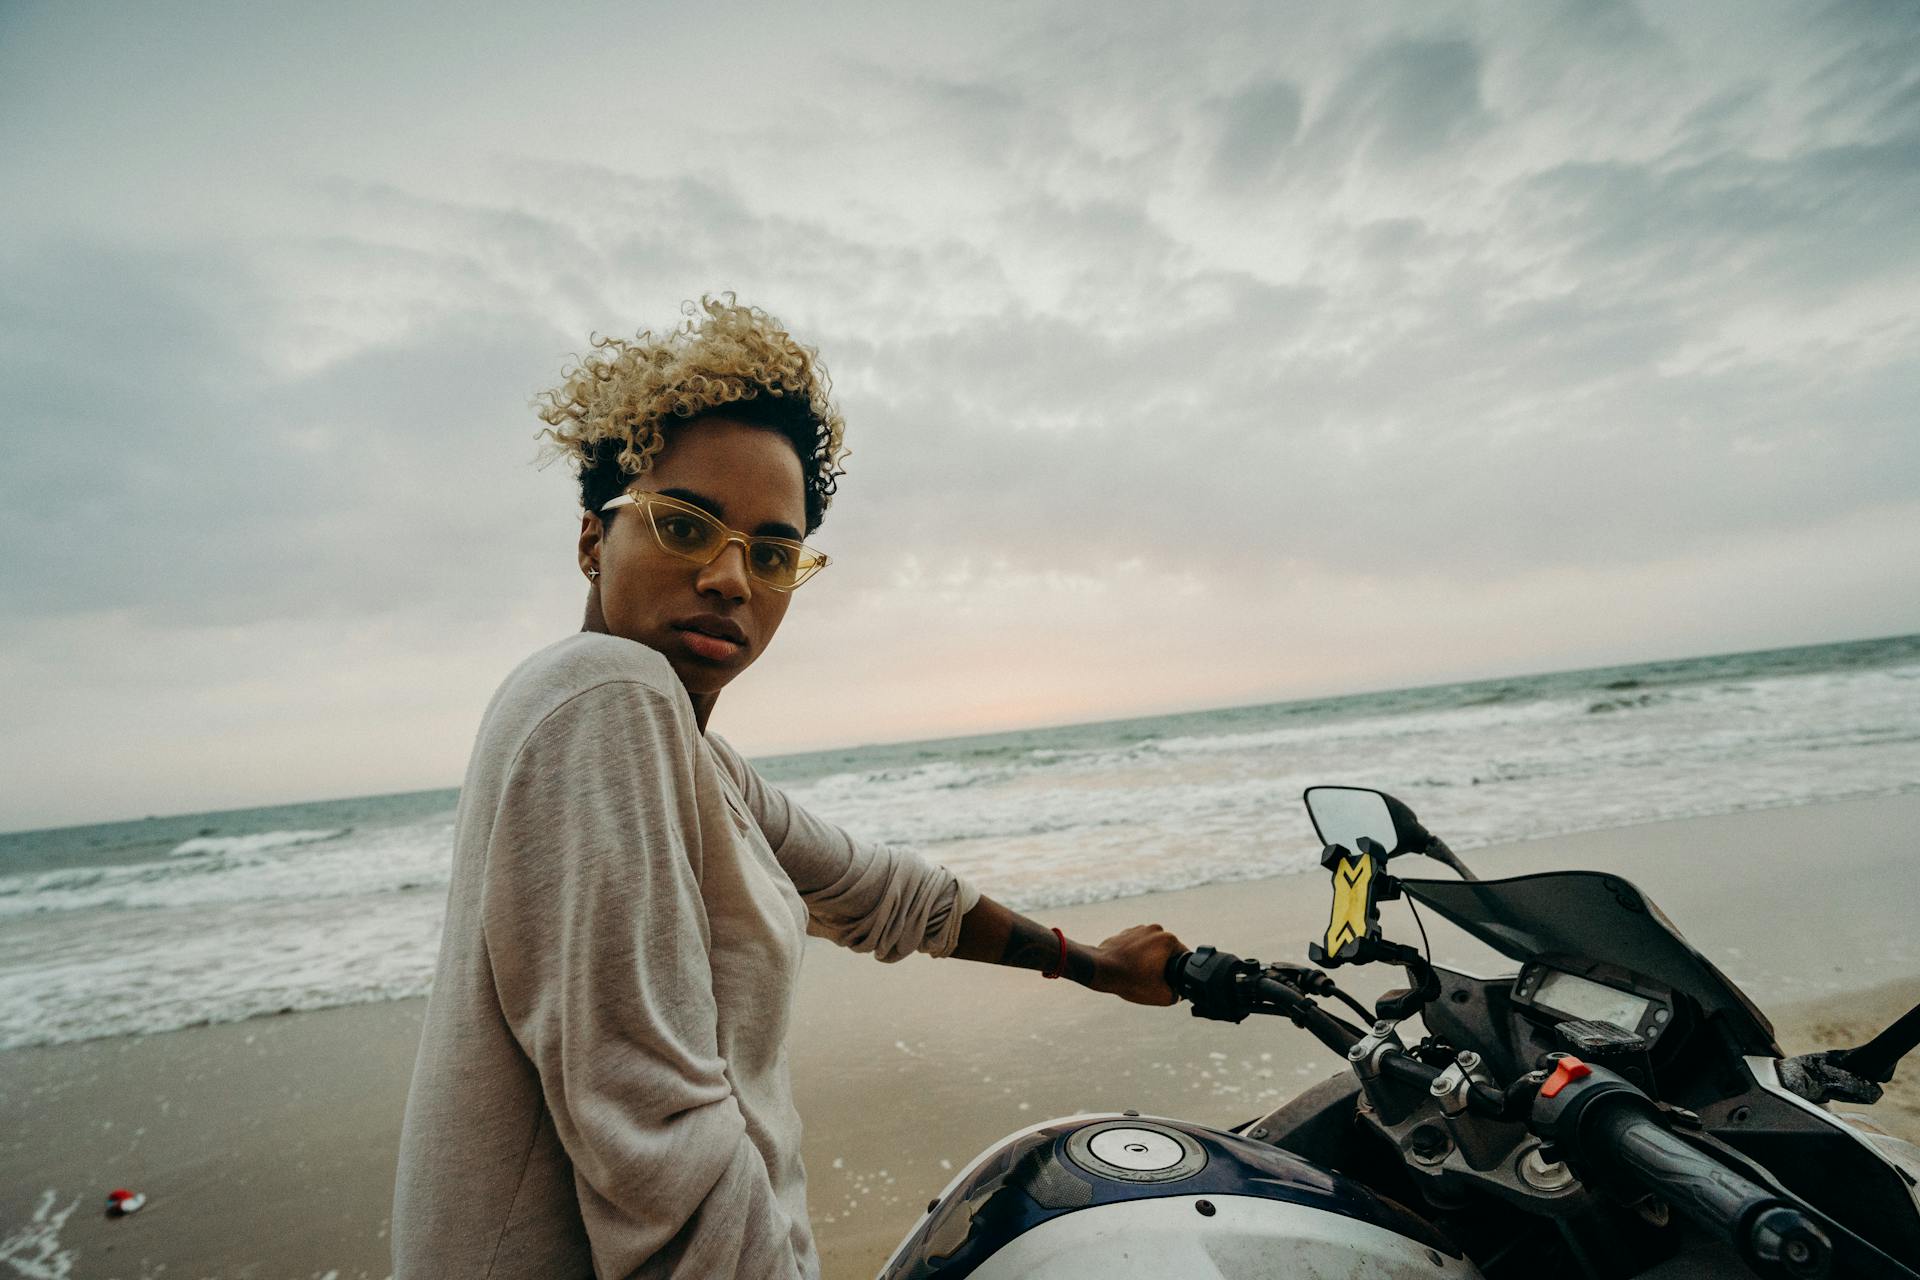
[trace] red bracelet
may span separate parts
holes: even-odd
[[[1058,927],[1054,927],[1052,931],[1059,940],[1060,946],[1059,960],[1053,969],[1043,972],[1043,977],[1050,979],[1057,979],[1064,975],[1067,963],[1068,947],[1064,934]]]

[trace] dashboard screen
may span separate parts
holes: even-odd
[[[1553,970],[1542,973],[1535,1001],[1551,1009],[1577,1018],[1608,1023],[1627,1031],[1636,1031],[1652,1003],[1645,998],[1610,988],[1577,976]]]

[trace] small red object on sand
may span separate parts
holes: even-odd
[[[107,1197],[106,1211],[109,1216],[123,1216],[134,1213],[144,1206],[146,1198],[143,1194],[122,1188],[111,1191]]]

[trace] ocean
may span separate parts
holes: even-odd
[[[1920,635],[1710,657],[760,759],[755,765],[805,806],[867,838],[911,845],[976,880],[985,891],[1025,911],[1217,882],[1261,879],[1310,869],[1319,851],[1298,796],[1311,783],[1374,785],[1404,798],[1455,850],[1551,834],[1920,788]],[[0,835],[0,1048],[55,1043],[417,995],[428,990],[441,928],[457,791],[447,789]]]

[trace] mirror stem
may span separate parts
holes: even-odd
[[[1466,866],[1438,836],[1431,836],[1429,846],[1422,851],[1427,855],[1441,861],[1455,870],[1464,881],[1476,881],[1480,878],[1470,870]]]
[[[1920,1045],[1920,1006],[1916,1006],[1867,1044],[1835,1055],[1841,1067],[1878,1084],[1892,1081],[1896,1064],[1908,1053]]]

